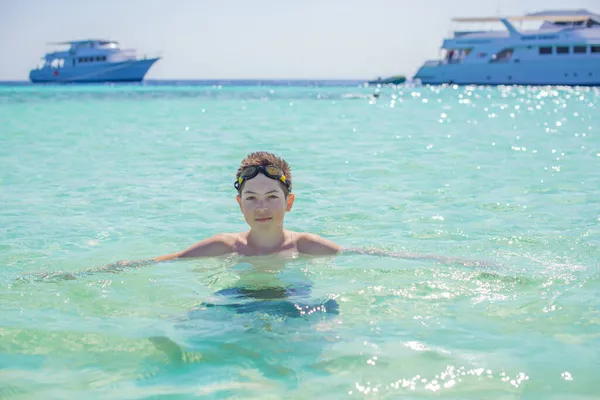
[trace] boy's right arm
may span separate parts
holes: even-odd
[[[70,280],[96,273],[117,273],[132,268],[138,268],[144,266],[151,265],[157,262],[189,257],[215,257],[228,254],[235,252],[236,235],[232,234],[218,234],[199,242],[185,250],[179,252],[161,256],[151,259],[135,261],[120,261],[97,268],[93,268],[77,272],[61,272],[61,271],[49,273],[45,272],[39,273],[28,274],[21,279],[27,278],[36,281],[57,281]]]
[[[157,257],[153,259],[158,262],[181,258],[202,257],[215,257],[229,254],[234,252],[235,239],[232,235],[226,234],[218,234],[206,239],[205,239],[182,251]]]

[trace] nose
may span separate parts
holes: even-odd
[[[259,213],[265,213],[269,210],[268,209],[266,205],[262,200],[258,205],[256,209],[256,212]]]

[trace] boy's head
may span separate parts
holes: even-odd
[[[252,229],[267,230],[282,227],[285,213],[291,210],[294,200],[294,196],[291,192],[291,174],[290,167],[286,161],[269,152],[256,152],[247,156],[242,162],[237,172],[235,186],[238,191],[237,200],[245,219]]]
[[[290,165],[284,159],[277,156],[275,154],[263,151],[250,153],[246,158],[242,160],[236,174],[236,187],[240,194],[246,181],[253,178],[259,174],[262,174],[273,179],[279,180],[283,191],[287,198],[292,189],[292,177]]]

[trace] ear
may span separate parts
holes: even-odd
[[[236,199],[240,208],[240,212],[241,210],[243,213],[242,204],[242,203],[240,195],[238,194],[236,197]]]
[[[286,201],[286,211],[291,211],[295,197],[294,194],[290,194],[292,193],[288,194]]]

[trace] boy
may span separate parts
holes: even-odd
[[[334,255],[342,251],[340,246],[315,234],[294,232],[284,229],[283,225],[285,213],[291,210],[295,199],[292,189],[292,176],[289,164],[283,159],[269,152],[259,151],[249,155],[242,161],[237,173],[234,185],[238,192],[236,199],[247,223],[251,229],[247,232],[218,234],[203,240],[183,251],[154,258],[158,262],[180,258],[197,257],[214,257],[234,253],[245,256],[252,256],[278,254]]]

